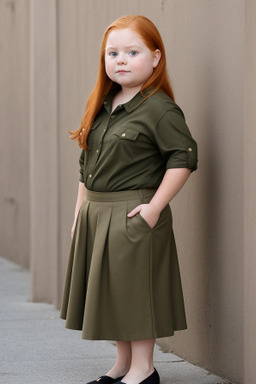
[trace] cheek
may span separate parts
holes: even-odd
[[[145,60],[141,60],[135,61],[133,63],[133,69],[141,73],[144,73],[146,75],[151,74],[153,71],[153,66],[151,62],[151,60],[149,60],[143,59]]]
[[[152,66],[147,63],[141,63],[136,66],[137,73],[138,72],[147,77],[148,76],[150,76],[152,74],[153,70]]]
[[[109,74],[113,73],[114,69],[114,65],[111,61],[107,60],[105,60],[105,70],[107,74]]]

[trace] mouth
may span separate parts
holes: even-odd
[[[118,70],[117,73],[128,73],[130,71],[124,70]]]

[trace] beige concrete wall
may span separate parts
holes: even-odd
[[[59,111],[58,96],[58,70],[57,65],[58,61],[57,30],[57,0],[48,1],[34,0],[30,2],[30,139],[30,161],[31,209],[31,226],[30,230],[31,236],[30,248],[31,256],[31,299],[35,301],[47,301],[58,305],[59,279],[59,215],[61,191],[59,189],[59,176],[62,172],[59,156],[59,132],[58,115]]]
[[[256,259],[255,255],[256,245],[256,238],[255,234],[256,222],[256,206],[255,202],[256,180],[256,160],[255,156],[256,140],[256,130],[255,128],[256,116],[256,26],[255,22],[256,16],[256,4],[254,0],[247,0],[245,11],[246,18],[245,39],[245,88],[244,92],[245,98],[244,162],[244,193],[245,197],[244,214],[244,244],[245,248],[244,257],[244,326],[244,384],[250,384],[255,382],[256,372],[255,358],[256,356],[256,302],[255,298],[256,284],[255,274],[256,268]]]
[[[0,255],[17,262],[25,267],[29,267],[29,214],[30,210],[29,199],[29,43],[29,0],[10,1],[0,0]]]
[[[86,101],[96,77],[99,45],[102,34],[112,20],[124,14],[133,13],[143,14],[153,20],[159,28],[166,46],[169,71],[177,102],[184,111],[189,125],[199,144],[199,168],[172,204],[176,236],[180,259],[189,329],[170,338],[159,340],[163,348],[174,351],[189,360],[238,383],[252,384],[256,375],[254,360],[256,345],[254,336],[256,310],[253,295],[254,290],[255,208],[254,198],[255,170],[254,148],[256,144],[255,125],[255,6],[253,0],[195,0],[191,1],[119,0],[61,0],[1,1],[1,46],[5,47],[5,55],[0,51],[5,70],[1,80],[1,130],[6,141],[1,143],[1,154],[10,170],[13,159],[9,148],[15,149],[17,158],[16,179],[0,161],[1,177],[0,199],[1,203],[1,254],[22,263],[21,253],[30,248],[31,259],[32,299],[60,304],[63,283],[70,242],[70,235],[77,189],[79,147],[68,139],[68,129],[74,129],[79,125]],[[13,212],[9,206],[14,195],[27,209]],[[9,68],[19,69],[23,81],[18,88]],[[24,242],[19,242],[12,232],[13,222],[18,223]],[[18,64],[12,58],[16,47],[27,53]],[[13,7],[20,12],[19,21],[11,18]],[[9,135],[11,129],[17,129],[14,144]],[[15,30],[16,34],[12,44],[7,43]],[[10,106],[10,99],[14,100],[14,115]],[[2,24],[3,10],[8,16]],[[2,90],[8,88],[8,100]],[[22,189],[15,188],[17,178]],[[28,46],[30,50],[30,63],[28,63]],[[28,83],[30,83],[30,93],[28,99]],[[17,135],[22,129],[23,135]]]

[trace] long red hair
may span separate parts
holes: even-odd
[[[100,49],[100,60],[97,80],[94,88],[88,99],[80,127],[75,131],[70,131],[71,139],[77,139],[79,146],[85,150],[87,150],[87,140],[91,127],[96,116],[100,110],[107,95],[112,88],[116,85],[107,75],[105,69],[105,49],[109,33],[114,29],[122,29],[129,28],[138,34],[148,48],[153,52],[157,49],[161,51],[161,57],[157,66],[148,80],[143,85],[140,92],[143,96],[143,91],[150,88],[152,91],[146,98],[150,96],[160,89],[164,91],[168,96],[174,100],[174,94],[168,77],[166,65],[166,57],[164,45],[158,29],[156,27],[150,20],[143,16],[137,15],[128,15],[115,20],[106,30],[103,36]]]

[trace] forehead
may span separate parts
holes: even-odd
[[[138,34],[131,29],[130,28],[127,28],[123,29],[113,29],[109,34],[106,43],[106,48],[110,46],[113,47],[113,46],[124,45],[130,46],[133,45],[145,45],[144,43]]]

